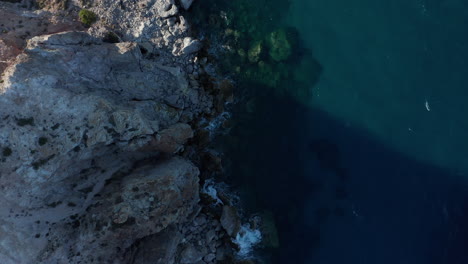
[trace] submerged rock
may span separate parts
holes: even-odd
[[[251,63],[254,63],[259,61],[263,48],[262,42],[260,41],[256,42],[251,46],[251,47],[248,52],[248,58]]]
[[[272,213],[268,211],[264,212],[260,214],[261,221],[260,228],[262,235],[262,243],[264,247],[277,248],[279,247],[279,239],[275,221]]]
[[[288,38],[286,31],[284,29],[280,29],[271,33],[268,38],[269,50],[269,54],[272,59],[277,62],[286,60],[287,59],[291,56],[292,52],[292,46],[290,41]]]

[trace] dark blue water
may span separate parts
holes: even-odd
[[[281,246],[275,253],[273,263],[468,263],[468,189],[464,180],[451,171],[412,159],[388,147],[364,130],[352,129],[319,109],[307,109],[290,99],[270,97],[263,106],[258,105],[257,113],[264,118],[250,127],[255,131],[244,137],[249,139],[244,147],[235,149],[243,153],[234,161],[238,169],[234,169],[235,176],[242,177],[241,182],[252,189],[255,208],[265,208],[274,212],[280,233]],[[233,132],[243,134],[245,127]],[[284,107],[280,114],[277,107]],[[273,111],[276,115],[270,116]]]
[[[246,50],[253,41],[259,41],[277,28],[288,26],[296,30],[299,40],[294,53],[288,61],[274,62],[266,55],[262,58],[282,79],[273,85],[263,80],[264,72],[246,80],[240,77],[238,90],[246,99],[233,110],[235,124],[229,136],[220,140],[230,161],[231,182],[244,191],[247,210],[269,210],[274,214],[280,238],[280,247],[270,251],[266,263],[300,263],[440,264],[468,264],[468,136],[468,14],[468,2],[460,0],[395,0],[391,1],[365,0],[358,1],[340,0],[238,1],[218,7],[242,18],[242,23],[230,22],[229,27],[240,30]],[[250,62],[240,62],[243,70],[263,70]],[[305,78],[296,78],[298,70]]]

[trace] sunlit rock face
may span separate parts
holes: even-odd
[[[201,44],[198,40],[183,41],[188,38],[188,25],[178,13],[179,8],[174,1],[100,1],[85,6],[100,18],[89,29],[77,21],[77,13],[83,6],[70,0],[66,6],[57,1],[24,1],[20,3],[0,2],[0,15],[22,20],[22,27],[2,26],[6,28],[0,36],[1,75],[0,90],[0,263],[134,263],[135,249],[146,241],[160,241],[154,247],[167,249],[163,263],[175,263],[178,251],[190,247],[191,240],[183,240],[187,232],[201,233],[218,226],[217,233],[208,242],[195,246],[204,255],[214,256],[220,227],[209,219],[195,228],[188,228],[190,221],[200,213],[198,168],[180,154],[194,135],[193,124],[204,115],[213,115],[212,98],[196,81],[198,66],[194,64],[194,58]],[[24,28],[31,29],[24,38],[15,38]],[[145,256],[141,251],[137,258],[142,262]],[[42,21],[49,21],[47,26],[38,25]],[[113,41],[105,41],[111,32]],[[157,239],[165,236],[174,238],[169,240]],[[146,250],[151,251],[151,246],[145,245]]]

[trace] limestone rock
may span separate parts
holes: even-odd
[[[155,145],[155,150],[157,150],[166,153],[175,153],[181,150],[184,144],[188,139],[193,137],[193,132],[191,128],[188,124],[179,123],[172,126],[166,129],[161,131],[156,137],[154,142],[151,143]]]
[[[234,237],[236,236],[240,229],[240,224],[241,224],[239,216],[236,209],[234,207],[225,205],[223,208],[221,219],[221,224],[229,236]]]
[[[172,264],[175,262],[175,258],[178,246],[182,239],[182,235],[172,226],[161,232],[157,234],[146,237],[140,240],[138,247],[134,247],[131,251],[129,251],[124,263],[147,264]]]
[[[189,37],[185,37],[183,41],[183,45],[181,53],[185,55],[190,54],[197,52],[201,49],[202,45],[202,44],[199,40],[195,40]]]
[[[171,51],[173,43],[161,43],[156,39],[169,29],[164,16],[178,13],[173,1],[137,1],[150,7],[146,13],[132,1],[115,1],[99,0],[90,9],[100,17],[87,32],[75,30],[82,27],[49,12],[24,9],[10,3],[0,2],[0,15],[7,18],[6,24],[22,19],[30,34],[21,38],[21,30],[2,32],[0,38],[0,70],[2,74],[0,85],[0,216],[0,263],[88,263],[92,260],[98,263],[125,263],[126,253],[142,239],[159,233],[171,226],[183,225],[198,207],[198,169],[191,163],[175,155],[193,135],[189,122],[212,110],[212,99],[202,88],[189,86],[184,68],[186,60],[175,56]],[[108,32],[103,22],[109,22],[122,37],[119,43],[106,43],[101,40],[102,32]],[[173,25],[173,36],[181,41],[186,35],[186,26],[181,22]],[[140,46],[152,46],[159,55],[157,59],[145,55]],[[175,108],[167,104],[170,98],[176,98],[180,108]],[[171,248],[176,246],[161,243],[160,248]],[[127,28],[127,22],[138,27]],[[119,4],[127,5],[125,10],[120,8]],[[167,243],[180,243],[169,239]]]
[[[1,19],[0,32],[0,74],[9,65],[11,64],[13,59],[19,54],[26,44],[26,39],[41,34],[48,34],[66,31],[69,30],[82,30],[83,28],[79,22],[73,20],[66,16],[58,16],[47,13],[41,13],[41,16],[30,10],[20,8],[20,7],[7,2],[0,1],[0,15]]]
[[[190,245],[184,249],[181,254],[181,258],[180,263],[183,264],[190,264],[195,263],[199,261],[203,258],[204,254],[194,246],[192,245]]]

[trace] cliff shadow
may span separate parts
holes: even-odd
[[[243,191],[248,211],[265,210],[273,212],[280,240],[280,247],[273,251],[269,263],[399,263],[445,263],[449,264],[468,263],[467,249],[468,241],[468,189],[467,178],[452,171],[413,159],[389,147],[362,128],[346,126],[344,121],[335,119],[321,110],[307,107],[286,96],[279,97],[268,91],[255,96],[256,100],[247,112],[235,113],[236,124],[230,134],[233,139],[224,142],[231,164],[225,168],[229,171],[229,181]]]

